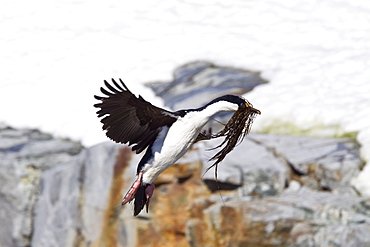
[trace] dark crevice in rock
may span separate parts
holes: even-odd
[[[159,188],[164,186],[165,185],[173,183],[170,181],[165,181],[158,183],[159,182],[154,182],[155,186],[155,188]]]
[[[285,159],[286,163],[289,167],[292,173],[297,176],[299,177],[303,176],[307,176],[307,173],[305,173],[297,169],[292,163]]]
[[[321,189],[323,191],[332,191],[332,189],[326,186],[322,186]]]
[[[227,183],[221,182],[214,180],[210,180],[206,179],[202,181],[206,184],[206,185],[208,188],[212,193],[216,191],[225,190],[229,191],[231,190],[235,190],[241,186],[239,185],[238,185]]]
[[[182,177],[178,178],[178,183],[181,184],[185,182],[191,178],[192,176],[193,175],[188,175],[190,176]]]

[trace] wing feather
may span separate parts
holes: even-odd
[[[117,88],[122,91],[125,91],[125,89],[123,89],[113,78],[112,81],[116,87]],[[121,79],[120,80],[122,84],[124,84]],[[126,87],[126,91],[130,91],[127,89]]]
[[[104,82],[104,83],[107,88],[112,92],[118,94],[116,93],[120,93],[121,92],[109,84],[105,79]]]
[[[128,145],[132,145],[132,149],[139,153],[149,146],[153,142],[163,126],[171,126],[177,119],[179,115],[175,112],[172,112],[159,108],[144,100],[141,96],[137,97],[128,89],[121,79],[119,79],[121,85],[112,79],[113,84],[111,84],[106,81],[104,83],[107,89],[101,86],[100,91],[106,96],[93,96],[101,102],[95,104],[94,107],[99,108],[97,114],[103,124],[103,130],[105,130],[108,137],[114,141],[120,143],[128,143]]]

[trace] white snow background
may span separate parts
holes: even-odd
[[[367,162],[370,158],[370,0],[268,0],[254,1],[250,0],[206,1],[176,0],[153,1],[147,0],[132,1],[118,0],[99,1],[93,0],[34,0],[3,0],[0,9],[0,121],[15,127],[30,127],[77,140],[88,146],[107,140],[101,129],[101,125],[95,114],[93,94],[98,94],[104,79],[122,78],[133,92],[139,93],[158,106],[162,106],[161,100],[141,84],[148,82],[170,80],[175,67],[197,60],[206,60],[218,65],[231,66],[259,71],[269,83],[244,96],[263,112],[256,120],[252,130],[260,130],[274,122],[287,121],[304,129],[317,125],[340,125],[344,132],[358,131],[358,141],[362,146],[361,155]],[[370,196],[370,166],[368,165],[354,183],[365,195]]]

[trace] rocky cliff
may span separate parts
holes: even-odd
[[[370,242],[370,201],[359,196],[350,186],[350,179],[359,172],[362,164],[356,143],[349,139],[328,139],[252,134],[229,155],[219,167],[217,182],[212,170],[204,174],[213,151],[206,150],[216,145],[217,140],[198,143],[175,165],[162,174],[156,181],[156,190],[148,213],[143,213],[137,218],[132,217],[132,205],[120,206],[120,200],[132,182],[140,155],[135,155],[128,147],[108,142],[85,149],[78,143],[53,137],[35,130],[18,129],[2,126],[0,132],[0,189],[0,222],[0,246],[296,246],[368,246]]]

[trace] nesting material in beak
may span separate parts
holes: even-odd
[[[226,156],[229,153],[234,149],[237,144],[241,142],[250,131],[253,121],[257,114],[262,114],[259,110],[254,108],[250,103],[246,102],[246,107],[240,107],[233,115],[222,130],[212,137],[225,137],[222,143],[214,148],[213,149],[224,147],[220,151],[213,156],[210,160],[216,160],[215,163],[210,166],[206,171],[207,171],[216,165],[215,175],[217,180],[217,166]]]

